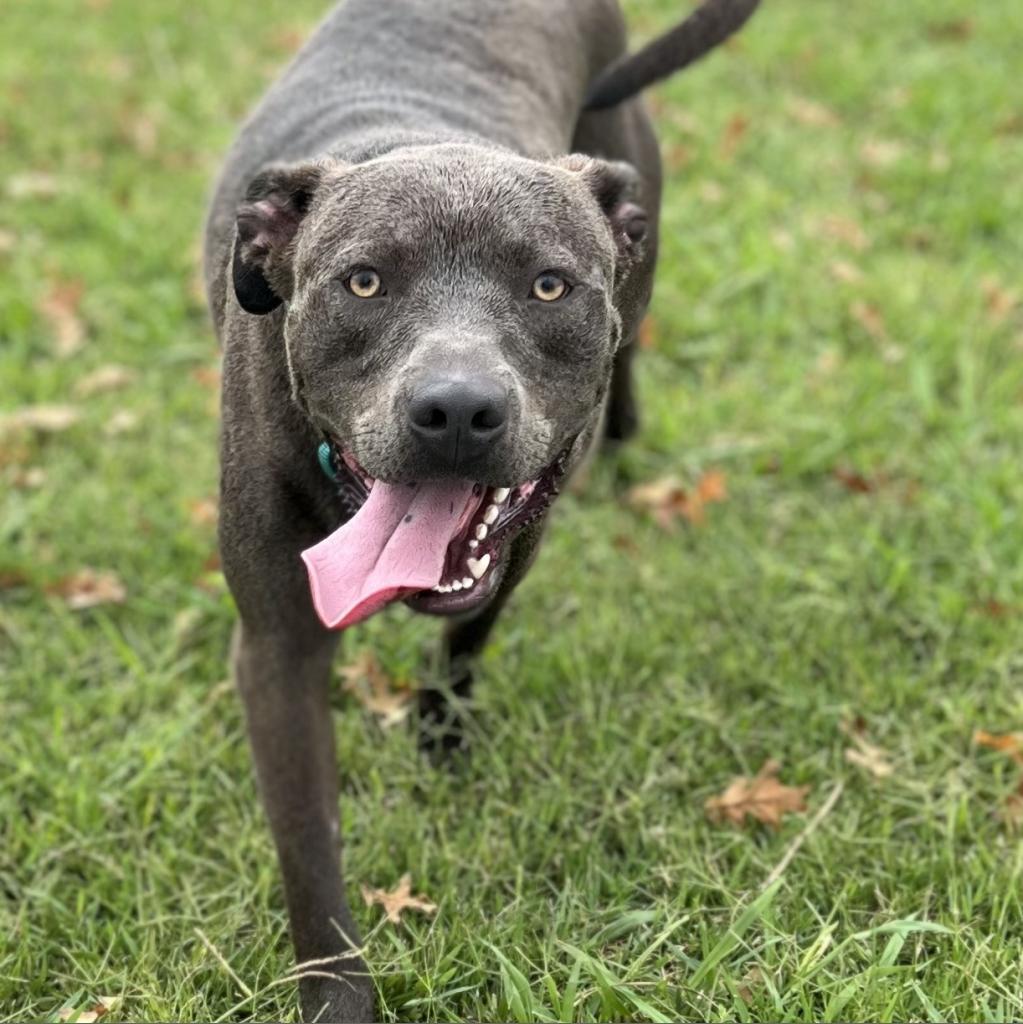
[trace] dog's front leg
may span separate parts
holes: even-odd
[[[236,680],[243,699],[259,785],[277,849],[295,950],[303,978],[299,985],[305,1021],[368,1021],[373,1019],[373,987],[361,958],[354,951],[360,940],[347,903],[341,875],[337,775],[333,729],[328,698],[331,659],[337,639],[312,620],[312,609],[296,615],[296,605],[284,602],[280,623],[260,628],[243,620],[236,633],[234,655]],[[294,595],[300,609],[309,604],[307,594]]]

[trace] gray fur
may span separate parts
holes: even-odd
[[[327,696],[336,641],[315,618],[299,553],[338,527],[346,512],[316,463],[315,449],[325,434],[344,442],[372,476],[391,481],[424,480],[447,473],[416,446],[404,410],[423,375],[485,373],[508,390],[510,423],[499,440],[458,473],[497,487],[536,478],[570,442],[573,465],[593,441],[605,416],[610,437],[625,437],[636,425],[628,373],[633,340],[651,291],[660,191],[659,156],[650,123],[636,99],[601,113],[581,113],[589,82],[625,52],[624,26],[615,0],[349,0],[331,13],[246,122],[224,166],[208,219],[204,256],[211,311],[224,351],[220,542],[224,569],[240,613],[233,665],[245,706],[257,772],[280,860],[297,959],[337,958],[300,985],[305,1019],[348,1021],[373,1019],[372,987],[351,944],[359,942],[341,880],[336,771]],[[472,619],[451,622],[446,635],[453,690],[465,696],[470,679],[467,659],[477,652],[505,599],[531,563],[543,529],[539,521],[524,529],[507,551],[498,592]],[[550,306],[528,298],[534,276],[553,266],[575,284],[568,298]],[[386,283],[387,296],[360,301],[345,289],[344,277],[355,266],[374,266]],[[424,723],[439,728],[442,746],[457,736],[446,701],[431,691],[423,695]]]

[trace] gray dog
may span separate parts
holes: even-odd
[[[326,19],[243,127],[217,187],[205,239],[206,276],[213,319],[224,350],[220,545],[224,570],[240,613],[233,656],[263,797],[278,851],[296,955],[317,964],[300,986],[306,1020],[372,1020],[373,998],[341,877],[337,773],[328,692],[338,630],[399,599],[418,612],[449,616],[444,643],[451,684],[421,696],[422,743],[436,752],[462,743],[456,708],[471,686],[469,663],[535,555],[546,512],[565,478],[601,436],[622,440],[636,429],[629,368],[637,329],[651,295],[661,180],[657,140],[636,94],[715,47],[750,16],[758,0],[707,0],[682,24],[631,57],[617,0],[347,0]]]

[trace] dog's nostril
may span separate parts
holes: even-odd
[[[470,425],[473,430],[481,432],[488,432],[500,428],[504,422],[504,416],[494,406],[488,405],[475,413],[470,420]]]
[[[423,425],[428,429],[435,430],[442,430],[446,428],[447,424],[447,416],[443,410],[435,407],[429,411],[429,412]]]

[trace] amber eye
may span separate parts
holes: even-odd
[[[347,279],[346,284],[350,292],[360,298],[371,298],[382,294],[382,282],[378,273],[370,268],[362,268],[353,272]]]
[[[562,298],[570,290],[567,282],[560,276],[552,272],[543,272],[535,279],[532,286],[532,297],[545,302],[553,302]]]

